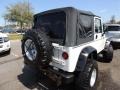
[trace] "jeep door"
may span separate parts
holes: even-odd
[[[94,41],[96,42],[95,46],[98,50],[98,52],[104,49],[105,42],[105,38],[103,32],[101,21],[102,20],[98,17],[95,17],[94,20]]]

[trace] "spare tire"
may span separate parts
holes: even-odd
[[[38,66],[40,67],[44,67],[48,66],[51,60],[52,54],[52,44],[50,42],[49,38],[46,34],[46,33],[40,30],[30,30],[28,31],[27,31],[23,37],[22,42],[22,53],[24,57],[24,63],[28,65],[38,67]]]

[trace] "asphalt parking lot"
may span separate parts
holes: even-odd
[[[21,42],[19,41],[11,41],[12,50],[10,55],[0,55],[0,90],[43,90],[39,84],[38,79],[36,77],[36,73],[35,73],[31,70],[28,68],[24,66],[23,62],[23,58],[21,52]],[[96,90],[120,90],[120,57],[119,59],[120,54],[120,50],[118,49],[117,48],[114,52],[114,58],[112,62],[107,64],[98,63],[99,65],[99,75]],[[67,89],[63,89],[61,90],[65,90]],[[71,90],[73,90],[72,87]],[[70,90],[69,88],[68,90]]]

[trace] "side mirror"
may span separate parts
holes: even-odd
[[[107,27],[104,23],[103,25],[103,31],[104,33],[107,32]]]

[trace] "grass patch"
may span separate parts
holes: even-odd
[[[21,40],[23,36],[24,35],[18,34],[10,34],[8,35],[10,40]]]

